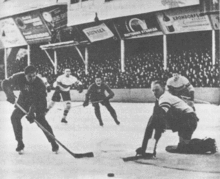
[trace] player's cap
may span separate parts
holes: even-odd
[[[31,73],[37,72],[37,69],[33,66],[30,65],[30,66],[25,67],[24,71],[25,75]]]

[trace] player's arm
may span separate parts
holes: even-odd
[[[90,85],[88,89],[86,94],[85,95],[85,99],[83,105],[85,107],[89,105],[89,101],[91,93],[92,93],[92,89],[93,85]]]
[[[18,81],[19,75],[20,74],[16,74],[12,76],[7,79],[3,80],[1,84],[2,88],[6,95],[7,99],[7,101],[8,101],[13,104],[15,103],[15,98],[16,96],[14,94],[13,89],[14,91],[14,86],[16,86]]]
[[[142,146],[136,150],[136,153],[139,154],[144,154],[147,148],[148,142],[148,141],[151,137],[153,132],[153,129],[155,129],[155,133],[154,138],[156,141],[156,145],[161,137],[161,136],[164,131],[163,127],[161,128],[159,123],[160,123],[158,116],[161,111],[160,112],[161,108],[159,106],[158,102],[156,100],[154,108],[153,113],[149,120],[146,128],[145,131],[144,137],[142,142]],[[156,154],[156,149],[155,147],[154,154],[155,156]]]
[[[191,99],[190,100],[194,101],[194,90],[195,92],[194,88],[187,78],[183,77],[185,78],[183,79],[185,84],[185,87],[188,91]]]
[[[114,93],[110,88],[108,85],[104,84],[105,88],[109,95],[105,98],[108,100],[114,97],[115,94]]]
[[[83,91],[83,86],[81,81],[77,80],[76,83],[75,81],[73,85],[75,89],[80,93],[84,92]]]

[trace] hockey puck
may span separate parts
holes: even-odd
[[[114,177],[114,173],[108,173],[108,175],[106,176],[110,177]]]

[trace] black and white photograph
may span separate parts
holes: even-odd
[[[220,173],[220,10],[220,0],[35,0],[0,0],[0,153],[0,179],[145,179],[149,178],[160,179],[220,179]]]

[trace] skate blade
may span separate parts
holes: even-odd
[[[58,154],[60,152],[58,151],[54,151],[54,154]]]

